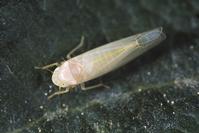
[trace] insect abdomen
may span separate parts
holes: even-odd
[[[131,60],[135,58],[156,45],[166,38],[165,34],[162,32],[162,28],[158,28],[153,30],[139,34],[122,39],[102,46],[89,51],[78,56],[73,59],[74,60],[81,64],[82,68],[82,74],[81,76],[83,77],[81,82],[85,82],[103,75],[127,63]]]
[[[132,52],[129,51],[132,51],[132,46],[135,46],[131,44],[129,45],[124,45],[126,46],[121,45],[120,47],[114,47],[105,49],[101,51],[97,51],[93,53],[87,54],[82,56],[82,65],[84,70],[85,76],[84,75],[84,80],[87,81],[91,79],[93,79],[109,72],[117,68],[122,65],[121,62],[122,64],[121,60],[125,58],[125,57]]]

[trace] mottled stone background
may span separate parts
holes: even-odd
[[[0,0],[0,133],[32,133],[43,132],[62,133],[66,132],[73,133],[79,132],[116,133],[158,133],[162,132],[167,133],[194,133],[199,132],[199,0]],[[34,66],[43,65],[62,60],[70,50],[76,46],[79,42],[81,35],[84,35],[86,38],[84,47],[75,54],[79,54],[86,51],[106,43],[137,33],[152,29],[163,25],[167,38],[162,44],[121,68],[87,84],[93,84],[101,81],[111,87],[111,89],[105,89],[101,88],[88,91],[82,91],[78,88],[72,92],[48,101],[47,96],[57,89],[51,82],[51,75],[49,72],[34,70]]]

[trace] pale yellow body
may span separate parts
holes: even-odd
[[[63,87],[68,87],[77,85],[96,78],[101,76],[127,63],[131,60],[135,58],[153,47],[158,44],[163,40],[164,40],[166,36],[165,35],[162,31],[162,28],[158,28],[153,30],[132,36],[110,43],[107,44],[89,51],[77,56],[70,59],[65,62],[54,71],[52,78],[53,82],[58,86]]]
[[[110,43],[106,45],[99,47],[87,52],[68,60],[70,62],[78,62],[82,67],[82,77],[79,81],[78,79],[78,84],[84,82],[94,79],[103,75],[125,64],[130,60],[136,57],[136,56],[134,53],[132,56],[132,53],[140,48],[136,41],[130,40],[134,38],[131,37],[125,43],[121,44],[121,41]]]

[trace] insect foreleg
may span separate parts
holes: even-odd
[[[82,90],[88,90],[100,87],[109,88],[110,88],[110,87],[102,83],[101,83],[87,87],[86,88],[84,83],[81,83],[80,86]]]
[[[57,66],[61,65],[60,64],[56,62],[57,63],[53,63],[45,66],[40,67],[36,66],[34,68],[36,69],[47,70],[52,67]]]
[[[84,42],[84,36],[82,36],[81,39],[80,43],[73,49],[67,54],[66,58],[69,59],[70,59],[72,54],[76,51],[83,46]]]
[[[66,89],[62,91],[58,91],[49,96],[48,95],[48,99],[50,99],[54,97],[55,96],[67,93],[68,91],[69,93],[69,89],[68,88],[64,88]],[[59,88],[59,90],[60,90],[60,89]]]

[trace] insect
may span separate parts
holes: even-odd
[[[80,44],[71,51],[67,56],[68,60],[60,63],[55,63],[41,67],[35,67],[36,69],[40,69],[47,70],[52,67],[57,66],[53,73],[52,78],[52,82],[57,86],[59,86],[59,90],[48,97],[49,99],[57,95],[63,94],[69,92],[70,89],[75,88],[79,84],[82,90],[86,90],[91,89],[102,86],[109,87],[101,83],[90,87],[85,87],[84,83],[88,81],[96,78],[116,69],[132,60],[158,44],[167,37],[163,32],[163,28],[161,27],[155,29],[128,37],[120,40],[109,43],[105,45],[101,46],[72,58],[71,55],[82,46],[84,41],[84,37],[81,38]]]

